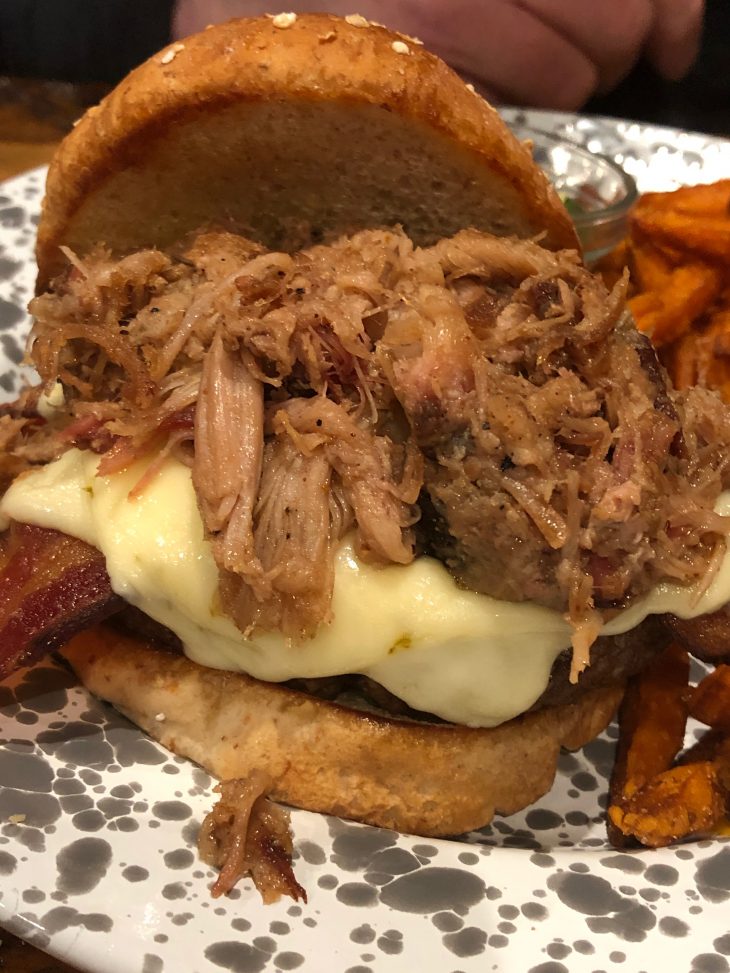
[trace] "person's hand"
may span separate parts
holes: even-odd
[[[179,37],[229,17],[267,12],[321,10],[342,14],[356,12],[418,38],[497,101],[567,110],[578,108],[593,94],[605,92],[618,85],[643,53],[662,76],[675,81],[685,74],[697,55],[705,0],[491,0],[328,0],[312,3],[301,0],[277,2],[249,0],[179,0],[174,29]]]

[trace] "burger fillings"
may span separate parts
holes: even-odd
[[[67,378],[66,404],[38,434],[53,455],[64,437],[67,450],[59,459],[16,480],[1,504],[5,517],[63,531],[101,550],[116,593],[177,634],[190,658],[208,666],[240,670],[270,682],[360,671],[415,708],[467,726],[493,726],[528,709],[544,690],[555,658],[574,640],[587,655],[592,637],[626,632],[651,613],[689,617],[713,611],[726,602],[730,580],[718,514],[725,510],[723,456],[704,442],[707,424],[726,421],[722,405],[700,390],[676,401],[685,418],[681,450],[679,416],[659,378],[642,364],[647,350],[622,316],[620,295],[611,297],[570,256],[550,254],[536,246],[467,233],[428,250],[414,249],[403,233],[376,231],[291,256],[267,253],[229,233],[198,236],[181,260],[149,250],[117,263],[102,251],[74,263],[54,293],[35,300],[34,354],[49,389],[60,374]],[[204,532],[207,497],[198,458],[204,439],[228,441],[237,417],[215,383],[226,354],[243,370],[262,402],[252,439],[260,468],[249,491],[213,499],[229,511]],[[238,574],[221,544],[236,515],[236,504],[247,512],[239,544],[253,552]],[[206,396],[215,400],[210,423],[168,423]],[[231,455],[216,442],[205,447],[217,457],[214,490],[230,478]],[[692,588],[684,583],[702,575],[713,550],[717,574]],[[317,505],[312,503],[304,481],[320,465]],[[361,440],[353,457],[337,423]],[[308,542],[312,561],[302,589],[301,557]],[[513,535],[500,537],[491,514],[496,509]],[[411,504],[398,499],[408,475]],[[610,605],[605,620],[589,604]]]

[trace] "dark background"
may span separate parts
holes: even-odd
[[[592,99],[584,108],[585,112],[633,119],[730,137],[730,0],[706,0],[707,7],[700,55],[690,74],[681,82],[673,83],[664,81],[642,62],[621,85],[607,96]]]
[[[96,82],[115,83],[129,70],[168,42],[173,0],[0,0],[0,75],[31,77],[83,83]],[[643,62],[611,95],[591,100],[582,110],[718,134],[730,137],[730,0],[708,0],[701,54],[689,77],[678,83],[664,82]]]

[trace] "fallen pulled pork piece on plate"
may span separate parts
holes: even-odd
[[[296,880],[291,865],[293,846],[288,812],[266,798],[266,792],[271,783],[261,771],[252,773],[248,778],[221,782],[214,789],[220,796],[215,806],[204,819],[199,835],[198,846],[201,859],[208,864],[220,868],[220,874],[212,889],[213,898],[228,894],[241,878],[250,874],[265,904],[278,901],[282,895],[307,902],[306,892]]]

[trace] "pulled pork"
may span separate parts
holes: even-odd
[[[291,864],[293,848],[288,812],[265,797],[270,782],[263,773],[256,771],[247,778],[220,782],[214,789],[221,797],[203,821],[198,840],[198,849],[201,858],[205,863],[220,869],[220,874],[211,891],[213,898],[229,893],[241,878],[250,875],[265,904],[278,901],[284,894],[296,900],[307,900],[306,892],[295,878]]]
[[[15,402],[0,405],[0,496],[4,492],[17,475],[30,466],[49,462],[57,458],[65,450],[59,438],[59,426],[43,418],[38,411],[38,405],[41,389],[37,387],[25,389]]]
[[[705,575],[724,550],[725,521],[712,512],[719,491],[730,483],[730,413],[715,395],[699,389],[679,394],[670,389],[647,339],[637,333],[625,310],[625,281],[609,294],[571,252],[552,253],[535,244],[465,231],[428,249],[415,248],[402,231],[368,231],[296,254],[270,253],[231,233],[204,232],[172,252],[144,251],[119,259],[100,249],[71,261],[69,271],[33,303],[32,354],[44,384],[62,381],[67,399],[64,439],[104,452],[103,473],[122,468],[137,456],[173,453],[191,465],[201,513],[220,569],[223,605],[243,631],[276,628],[293,637],[304,638],[330,617],[334,546],[352,528],[362,557],[382,563],[408,564],[418,551],[438,556],[466,588],[511,600],[530,599],[564,612],[574,627],[574,679],[583,667],[604,616],[666,577],[690,583]]]

